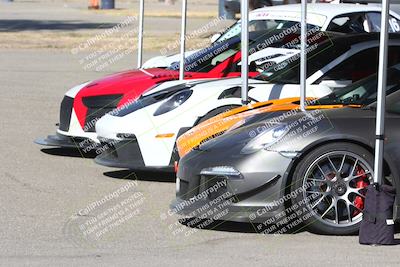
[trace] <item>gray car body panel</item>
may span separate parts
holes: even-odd
[[[272,205],[289,192],[287,188],[290,183],[293,171],[300,159],[317,147],[327,143],[336,142],[345,142],[354,143],[362,146],[373,153],[375,141],[375,109],[345,107],[343,108],[298,112],[282,119],[279,123],[289,125],[294,121],[302,121],[299,125],[305,125],[310,128],[307,123],[313,119],[303,120],[304,117],[312,116],[321,118],[312,127],[317,126],[318,131],[295,140],[296,136],[275,144],[267,151],[263,149],[252,154],[241,154],[242,149],[252,138],[250,132],[255,130],[260,125],[280,116],[284,112],[277,112],[266,114],[260,114],[253,117],[250,123],[207,142],[181,159],[177,176],[182,184],[187,183],[192,193],[199,192],[196,188],[200,188],[199,184],[203,176],[199,175],[202,169],[218,166],[230,166],[241,173],[241,178],[232,179],[228,177],[227,186],[233,195],[246,196],[230,206],[234,210],[223,220],[261,222],[284,209],[284,205]],[[386,112],[386,137],[384,159],[392,174],[397,192],[400,192],[399,172],[400,162],[400,114]],[[187,196],[181,187],[181,192],[177,192],[177,199],[170,205],[173,209],[178,203],[191,198],[193,194]],[[388,103],[400,100],[400,92],[388,96]],[[274,206],[253,219],[249,219],[250,215],[270,206]],[[194,210],[188,207],[176,213],[187,215]],[[395,215],[398,216],[397,210],[400,205],[397,199],[395,207]],[[287,157],[283,152],[289,152],[297,156]]]

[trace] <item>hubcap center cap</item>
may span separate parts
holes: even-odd
[[[338,181],[340,182],[335,183],[333,186],[333,188],[336,194],[340,196],[341,196],[345,194],[347,190],[347,187],[345,183]]]

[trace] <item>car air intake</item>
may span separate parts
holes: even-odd
[[[86,116],[84,128],[84,132],[95,132],[95,124],[102,116],[116,108],[122,97],[122,94],[115,94],[113,95],[105,95],[99,96],[85,97],[82,99],[83,103],[88,109]]]
[[[71,116],[72,112],[73,104],[74,99],[70,97],[66,96],[65,95],[61,103],[60,112],[59,125],[59,129],[63,131],[68,131],[69,129]]]

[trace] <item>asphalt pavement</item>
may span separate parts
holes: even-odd
[[[0,266],[242,266],[246,265],[259,266],[399,266],[399,246],[383,247],[359,246],[357,236],[322,236],[302,231],[295,234],[269,235],[257,234],[249,224],[228,223],[206,229],[191,228],[179,223],[178,218],[168,213],[169,204],[175,194],[174,174],[161,172],[130,172],[96,165],[93,160],[73,151],[54,149],[45,149],[33,143],[34,138],[54,134],[58,120],[59,105],[66,90],[80,83],[135,66],[135,54],[130,54],[115,62],[100,72],[83,69],[77,58],[68,51],[48,49],[2,49],[0,53],[0,114],[1,144],[0,183]],[[145,59],[157,54],[146,52]]]

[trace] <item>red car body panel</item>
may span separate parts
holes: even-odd
[[[116,106],[118,107],[135,100],[141,95],[147,91],[156,84],[168,81],[179,79],[179,71],[166,69],[152,68],[154,69],[138,70],[134,70],[117,73],[92,82],[79,91],[75,97],[73,107],[78,119],[80,125],[84,128],[86,116],[87,116],[88,108],[84,105],[83,100],[84,98],[94,96],[100,96],[120,94],[123,95],[119,102]],[[234,55],[220,63],[208,72],[185,72],[185,79],[213,78],[232,77],[236,77],[240,76],[240,72],[230,72],[229,67],[240,60],[241,56],[240,51]],[[256,76],[259,72],[250,72],[248,76],[252,77]]]

